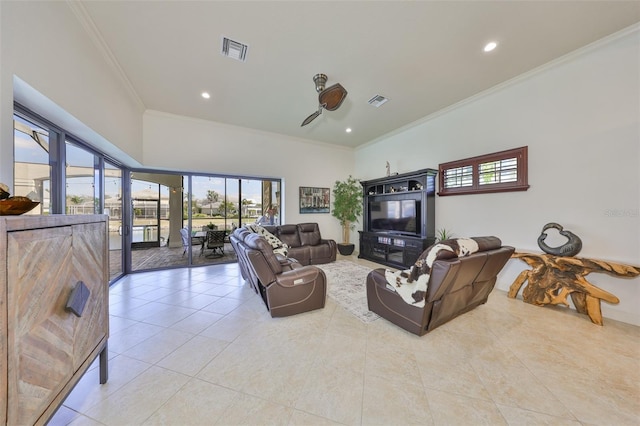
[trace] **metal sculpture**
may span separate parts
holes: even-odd
[[[562,226],[557,223],[547,223],[543,228],[538,240],[538,245],[545,253],[557,256],[571,257],[576,255],[581,251],[582,245],[581,239],[576,235],[569,231],[564,230]],[[569,239],[566,243],[558,247],[549,247],[545,242],[547,235],[545,231],[551,228],[557,229],[561,235]]]

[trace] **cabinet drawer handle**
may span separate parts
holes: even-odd
[[[77,317],[81,317],[87,301],[90,295],[90,291],[82,281],[78,281],[76,285],[72,291],[68,299],[65,309],[71,312],[77,316]]]

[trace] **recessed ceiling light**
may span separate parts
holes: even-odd
[[[201,96],[205,99],[209,99],[210,98],[210,94],[207,92],[202,92]]]
[[[484,47],[484,52],[490,52],[494,50],[497,46],[497,43],[492,41],[492,42],[487,43]]]
[[[351,133],[352,129],[350,128],[346,128],[346,133]]]

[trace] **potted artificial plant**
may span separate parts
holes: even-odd
[[[350,175],[348,179],[344,181],[336,181],[333,189],[334,195],[334,203],[332,215],[338,219],[342,228],[342,243],[337,244],[340,254],[345,255],[352,255],[355,245],[350,243],[350,230],[355,228],[355,224],[362,213],[363,206],[362,201],[362,188],[358,179],[354,178]]]

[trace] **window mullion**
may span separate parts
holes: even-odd
[[[474,162],[472,165],[472,187],[474,190],[478,190],[479,186],[479,162]]]

